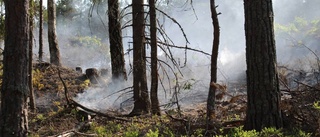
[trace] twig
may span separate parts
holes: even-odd
[[[304,83],[300,82],[296,80],[292,80],[295,82],[299,84],[301,84],[312,89],[314,89],[318,91],[320,91],[320,89],[317,88]]]
[[[181,49],[184,49],[193,51],[201,53],[206,55],[211,56],[211,54],[205,52],[200,50],[191,48],[189,47],[185,47],[173,45],[166,43],[164,43],[160,41],[157,42],[157,43],[170,47]],[[148,39],[150,38],[145,38]]]
[[[157,8],[155,9],[167,17],[171,20],[176,24],[178,25],[181,31],[182,32],[187,44],[190,43],[188,39],[187,38],[186,33],[185,33],[183,28],[179,22],[177,21],[172,17],[163,11]]]
[[[131,89],[134,87],[132,86],[130,87],[128,87],[117,91],[107,96],[106,98],[118,93],[119,93],[126,90]]]

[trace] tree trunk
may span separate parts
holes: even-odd
[[[272,0],[262,0],[256,1],[248,0],[244,0],[245,18],[246,49],[247,71],[247,86],[248,88],[247,93],[248,99],[246,120],[245,125],[245,129],[252,130],[250,129],[255,129],[260,132],[264,127],[271,127],[282,128],[282,119],[280,109],[279,107],[280,103],[280,95],[278,79],[276,68],[276,53],[274,33],[274,23],[273,15]]]
[[[4,37],[5,31],[5,18],[4,20],[5,16],[5,13],[4,12],[0,12],[0,39],[3,40],[4,40],[4,38],[5,36]],[[4,2],[5,1],[1,0],[0,3],[0,11],[3,11],[5,9]],[[1,45],[2,47],[2,43],[1,41]]]
[[[30,98],[29,96],[30,104],[30,108],[32,112],[34,112],[36,111],[36,107],[34,93],[32,80],[33,76],[32,71],[33,66],[32,68],[33,48],[33,31],[34,23],[33,19],[34,15],[34,1],[32,0],[29,1],[30,6],[29,13],[30,13],[29,16],[29,65],[28,63],[29,71],[29,77],[28,82],[29,82]]]
[[[212,18],[213,26],[213,37],[214,35],[213,41],[213,45],[211,59],[211,77],[209,90],[207,104],[207,114],[208,122],[214,119],[215,117],[215,97],[216,87],[211,84],[212,82],[216,83],[217,81],[217,68],[218,52],[219,48],[220,32],[220,28],[218,18],[218,14],[216,10],[215,1],[216,0],[210,0],[211,18]]]
[[[39,61],[42,62],[43,60],[43,5],[42,7],[43,3],[43,0],[40,0],[39,3],[39,53],[38,51],[39,57]]]
[[[110,46],[111,62],[112,72],[112,76],[114,79],[118,79],[127,80],[127,76],[125,67],[125,63],[122,38],[121,28],[121,24],[119,18],[119,4],[118,0],[108,0],[108,10],[109,28]]]
[[[1,94],[1,101],[0,128],[0,136],[5,137],[27,137],[28,133],[28,120],[27,99],[29,95],[28,78],[28,66],[29,30],[28,12],[29,4],[29,0],[5,0],[5,33],[6,31],[5,40],[4,57],[3,66],[4,64],[3,73],[3,78]]]
[[[60,57],[60,53],[57,40],[56,31],[56,18],[55,5],[54,0],[47,0],[48,14],[48,38],[49,42],[50,58],[50,63],[55,64],[53,65],[61,66]]]
[[[144,17],[143,0],[132,0],[133,14],[132,12],[133,18],[133,84],[134,96],[133,94],[134,102],[134,107],[130,115],[139,115],[147,113],[149,113],[150,109],[150,101],[147,89],[146,71],[145,54],[145,40],[144,29],[145,31]]]
[[[158,96],[158,67],[157,48],[157,32],[156,19],[156,15],[155,0],[149,0],[150,12],[150,25],[151,49],[151,89],[150,93],[151,101],[151,108],[152,114],[159,115],[160,115],[160,110]]]

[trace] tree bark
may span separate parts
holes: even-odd
[[[274,24],[273,13],[272,0],[262,0],[256,1],[248,0],[244,0],[245,18],[246,49],[247,71],[247,86],[248,88],[247,93],[248,99],[246,120],[245,125],[245,129],[252,130],[250,129],[255,129],[259,131],[266,127],[271,127],[282,128],[282,119],[279,104],[280,106],[280,94],[277,71],[276,70],[276,51],[274,33]]]
[[[158,67],[157,48],[157,34],[156,17],[156,13],[155,0],[149,0],[150,12],[150,25],[151,49],[151,89],[150,93],[151,101],[151,110],[152,114],[156,115],[160,115],[160,110],[158,96]]]
[[[28,65],[29,57],[28,59],[29,37],[29,25],[28,16],[29,0],[5,0],[5,33],[6,31],[5,40],[4,57],[3,66],[4,64],[3,73],[3,78],[1,94],[1,101],[0,128],[0,136],[5,137],[27,137],[28,133],[28,120],[27,99],[29,95],[28,78]]]
[[[53,65],[61,66],[60,55],[60,53],[57,40],[56,31],[56,12],[54,0],[47,0],[48,14],[48,38],[49,42],[50,58],[50,63],[55,64]]]
[[[34,1],[32,0],[30,0],[29,5],[30,3],[29,16],[29,65],[28,63],[29,71],[29,80],[28,78],[30,94],[29,98],[30,102],[30,108],[32,112],[34,112],[36,111],[36,107],[34,93],[32,80],[33,76],[32,72],[33,68],[32,64],[33,56],[33,31],[34,23],[33,19],[34,15]]]
[[[39,3],[39,53],[38,51],[39,57],[39,61],[42,62],[43,60],[43,5],[42,7],[43,3],[43,0],[40,0]]]
[[[217,81],[217,66],[218,54],[220,38],[220,29],[218,17],[218,13],[217,13],[215,4],[215,0],[210,0],[211,18],[212,18],[213,28],[213,34],[214,38],[213,39],[213,43],[211,59],[211,77],[209,89],[207,104],[207,116],[209,122],[215,118],[215,99],[216,87],[211,84],[212,82],[216,83]]]
[[[151,112],[150,111],[150,101],[147,88],[146,72],[145,53],[145,37],[144,32],[145,28],[144,19],[144,15],[143,0],[132,0],[133,18],[133,86],[134,96],[133,94],[134,102],[134,107],[130,115],[139,115],[147,113]]]
[[[125,66],[125,62],[124,55],[122,38],[121,25],[119,18],[119,4],[118,0],[108,0],[108,11],[109,27],[110,47],[111,60],[112,74],[112,78],[114,79],[118,79],[127,80],[127,76]]]

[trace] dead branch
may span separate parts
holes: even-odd
[[[132,25],[132,20],[130,20],[126,22],[122,25],[121,30],[125,29],[125,28],[133,26]],[[130,25],[130,23],[131,23],[131,24]]]
[[[164,15],[171,20],[176,24],[177,24],[183,34],[184,37],[188,45],[190,43],[187,38],[186,33],[185,33],[183,28],[182,28],[181,24],[172,17],[163,11],[157,8],[155,9]]]
[[[210,56],[212,55],[201,50],[195,49],[189,47],[185,47],[173,45],[159,41],[156,42],[165,46],[176,48],[180,49],[184,49],[193,51],[201,53],[206,55]],[[148,40],[151,38],[146,38]]]
[[[133,88],[132,90],[126,92],[121,94],[121,95],[118,96],[115,100],[115,102],[122,97],[122,96],[131,92],[133,92]]]
[[[99,112],[95,110],[88,108],[75,101],[71,99],[70,101],[72,101],[72,105],[75,107],[79,107],[84,110],[91,113],[97,114],[97,115],[111,119],[113,119],[127,122],[131,122],[132,121],[124,118],[123,118],[115,116],[113,116]]]
[[[68,89],[65,82],[64,81],[61,76],[61,73],[59,67],[57,67],[59,79],[60,79],[64,87],[64,91],[66,100],[67,101],[67,105],[70,106],[70,102],[68,93]]]
[[[113,95],[121,92],[126,90],[131,89],[134,87],[132,86],[130,87],[128,87],[117,91],[107,96],[108,97],[112,96]]]
[[[165,49],[163,47],[159,46],[158,46],[164,53],[166,56],[167,57],[169,58],[175,67],[176,67],[179,72],[179,75],[180,73],[183,77],[183,74],[180,69],[178,64],[173,57],[172,52],[171,54],[170,49],[168,49],[169,53],[167,53]],[[127,50],[126,54],[130,54],[128,53],[134,49],[131,48],[127,49]],[[166,65],[172,67],[167,63],[165,63],[164,61],[162,62],[166,64]],[[128,42],[131,43],[133,42]]]
[[[123,25],[125,26],[121,27],[121,30],[125,29],[132,26],[132,24],[127,24],[129,25]]]
[[[119,17],[119,20],[121,20],[125,17],[133,13],[131,12],[130,12],[123,14],[124,15],[120,14],[121,15],[123,15]]]
[[[179,66],[173,57],[172,53],[171,55],[170,53],[172,52],[169,52],[169,55],[164,48],[160,46],[159,46],[161,50],[165,53],[166,57],[168,57],[171,61],[175,67],[176,67],[180,74],[183,76],[183,74],[180,69]],[[166,65],[168,65],[167,63]]]
[[[167,34],[163,28],[162,25],[161,26],[159,22],[157,19],[158,27],[159,25],[158,31],[163,38],[164,42],[163,43],[169,44],[169,40],[172,44],[173,45],[175,45],[173,41]],[[166,51],[165,49],[164,51],[164,49],[165,48],[159,47],[162,48],[162,50],[166,53],[167,57],[169,57],[173,63],[173,64],[177,66],[178,69],[178,64],[177,64],[175,59],[174,59],[171,51],[169,47],[166,47],[169,53],[169,55]],[[186,54],[185,57],[186,59]]]
[[[131,4],[129,5],[128,5],[121,10],[119,15],[123,15],[123,14],[128,8],[132,7],[132,4]]]
[[[313,86],[311,86],[307,84],[300,82],[296,80],[292,80],[295,82],[299,84],[303,85],[307,87],[315,90],[320,91],[320,89],[317,88]]]
[[[164,42],[164,43],[168,43],[168,39],[173,45],[175,45],[173,41],[166,33],[163,27],[163,25],[161,25],[159,20],[157,20],[158,27],[159,25],[158,31],[163,38]]]
[[[186,47],[187,48],[190,43],[185,32],[184,31],[184,30],[179,22],[177,21],[172,17],[163,11],[157,8],[155,9],[171,20],[176,24],[177,24],[180,29],[182,33],[184,38],[185,38],[186,42],[185,48]],[[184,65],[186,65],[187,59],[187,55],[185,50],[185,60]]]
[[[163,80],[160,78],[159,79],[160,84],[164,91],[165,95],[165,100],[167,97],[167,92],[164,86]]]

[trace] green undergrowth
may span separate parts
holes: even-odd
[[[165,116],[159,116],[161,117],[156,116],[151,118],[136,118],[130,119],[134,122],[106,121],[108,122],[98,124],[97,122],[93,122],[90,128],[86,133],[94,133],[101,137],[203,137],[208,136],[206,133],[205,126],[197,128],[190,128],[188,129],[181,124],[182,128],[177,128],[178,123],[169,119]],[[312,134],[304,132],[300,130],[288,130],[272,128],[266,128],[259,132],[253,130],[247,131],[243,129],[243,125],[232,129],[223,135],[217,135],[214,137],[311,137]],[[223,129],[220,129],[221,133],[223,133]],[[205,123],[202,124],[205,125]]]
[[[288,131],[282,129],[270,128],[264,128],[262,131],[258,132],[255,130],[250,130],[248,131],[243,129],[243,126],[242,126],[235,128],[231,130],[225,135],[219,135],[215,137],[311,137],[312,134],[311,133],[307,133],[303,131],[295,129]]]
[[[159,117],[157,116],[153,116],[155,117],[143,118],[137,118],[139,117],[130,118],[132,122],[126,122],[114,120],[115,121],[106,121],[102,123],[93,122],[91,126],[89,131],[86,132],[88,133],[94,133],[98,135],[100,137],[139,137],[143,136],[148,137],[174,137],[177,133],[169,127],[167,126],[169,121],[169,119],[163,116]]]

